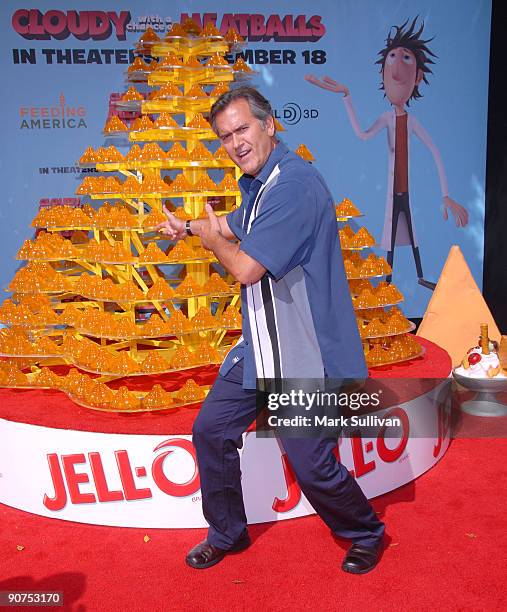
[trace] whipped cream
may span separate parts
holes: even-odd
[[[478,353],[481,357],[479,362],[469,366],[470,367],[465,369],[462,364],[454,370],[455,372],[464,377],[477,378],[488,378],[488,370],[491,368],[496,368],[500,365],[498,354],[492,351],[486,355],[482,355],[482,348],[475,348],[466,355],[466,359],[473,353]],[[507,378],[501,371],[494,378]]]

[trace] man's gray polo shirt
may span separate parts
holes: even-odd
[[[228,225],[240,242],[240,249],[264,266],[268,271],[259,282],[241,286],[243,332],[242,339],[228,354],[219,372],[224,376],[239,359],[244,359],[243,388],[256,389],[256,379],[289,378],[362,378],[368,375],[343,264],[333,199],[323,179],[314,167],[279,143],[270,155],[265,165],[256,177],[243,175],[239,182],[243,198],[241,206],[227,216]]]

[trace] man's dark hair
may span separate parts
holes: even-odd
[[[428,64],[435,64],[429,56],[437,57],[426,45],[433,40],[433,38],[425,40],[420,38],[424,27],[423,21],[418,31],[414,31],[418,17],[416,16],[407,30],[405,28],[409,22],[408,18],[401,26],[392,26],[386,40],[386,47],[379,51],[380,59],[374,63],[381,65],[380,72],[383,75],[386,60],[389,52],[396,48],[404,48],[411,51],[414,55],[416,60],[417,72],[420,68],[423,74],[423,81],[428,84],[426,74],[433,74]],[[417,99],[422,97],[416,84],[409,99]],[[384,90],[383,79],[379,89]],[[392,35],[393,28],[395,32],[393,37]],[[407,101],[407,106],[409,105],[409,101]]]
[[[219,113],[223,111],[233,102],[239,99],[243,99],[247,101],[253,115],[260,120],[264,127],[267,118],[273,115],[272,108],[268,100],[253,87],[243,86],[225,93],[220,96],[213,105],[210,112],[210,122],[213,130],[217,133],[216,126],[216,118]]]

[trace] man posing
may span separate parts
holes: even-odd
[[[238,448],[242,447],[242,435],[256,417],[256,380],[288,378],[323,379],[366,378],[367,372],[341,256],[333,200],[322,178],[316,170],[276,139],[271,107],[268,101],[253,88],[241,87],[225,94],[213,105],[210,118],[213,128],[230,157],[244,173],[239,182],[243,198],[241,206],[229,215],[216,218],[210,205],[206,207],[208,219],[183,222],[167,211],[168,220],[159,226],[159,230],[173,240],[198,234],[204,247],[213,251],[219,261],[242,285],[242,304],[243,334],[241,340],[228,354],[194,424],[193,433],[201,481],[203,512],[209,526],[208,538],[189,551],[186,560],[191,567],[203,569],[218,563],[227,553],[241,551],[250,544],[242,493]],[[373,569],[379,558],[384,528],[357,483],[332,454],[337,442],[333,437],[304,438],[284,437],[280,438],[302,490],[317,512],[335,534],[353,541],[342,565],[343,570],[353,573],[364,573]]]
[[[414,133],[428,148],[432,154],[438,171],[443,200],[443,216],[447,221],[449,209],[453,215],[458,227],[464,227],[468,222],[468,213],[465,208],[449,197],[446,177],[440,153],[429,135],[413,115],[409,115],[406,109],[410,100],[420,98],[419,86],[422,80],[427,83],[426,74],[431,72],[429,65],[433,63],[429,56],[435,56],[427,47],[428,40],[420,39],[424,25],[415,31],[416,18],[406,30],[407,22],[400,26],[394,26],[395,36],[388,35],[385,47],[379,52],[380,58],[376,63],[380,65],[382,77],[381,88],[394,109],[380,116],[367,131],[363,131],[359,125],[348,87],[326,76],[321,81],[311,74],[305,77],[308,82],[333,92],[342,94],[352,128],[360,139],[367,140],[379,133],[383,128],[387,128],[389,163],[386,209],[381,245],[387,252],[387,260],[392,266],[395,245],[411,245],[419,284],[433,290],[436,285],[424,279],[421,259],[415,236],[409,200],[409,136]]]

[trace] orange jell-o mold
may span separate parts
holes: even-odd
[[[229,66],[229,64],[225,58],[221,55],[218,53],[214,53],[206,62],[205,66]]]
[[[154,284],[150,288],[147,293],[147,298],[152,299],[171,299],[175,294],[174,290],[170,286],[170,285],[161,278],[158,278]]]
[[[218,351],[207,342],[201,342],[197,347],[193,354],[193,356],[196,362],[202,364],[206,364],[216,362],[220,360],[220,355]]]
[[[303,159],[310,162],[315,160],[314,156],[313,155],[306,146],[305,144],[301,144],[295,151],[295,153],[301,157]]]
[[[242,323],[241,315],[237,308],[231,305],[229,305],[225,311],[222,316],[222,321],[224,326],[228,328],[240,328]]]
[[[163,335],[166,331],[166,324],[158,314],[152,314],[152,315],[146,324],[142,327],[142,331],[143,335]]]
[[[171,314],[169,321],[166,325],[166,329],[175,333],[187,331],[191,328],[191,322],[187,318],[180,310],[176,309]]]
[[[194,185],[194,189],[201,191],[214,191],[218,190],[218,187],[210,177],[206,173],[200,177]]]
[[[138,40],[138,44],[141,43],[152,43],[160,41],[159,37],[151,27],[148,27]]]
[[[147,143],[144,147],[141,153],[140,159],[145,160],[154,160],[159,161],[165,158],[165,152],[158,143]]]
[[[134,337],[137,332],[137,327],[133,321],[126,317],[123,317],[116,321],[116,333],[115,335],[123,337]]]
[[[206,394],[204,390],[192,379],[188,379],[180,390],[176,394],[177,398],[184,402],[188,403],[198,401],[204,399]]]
[[[167,220],[166,216],[160,211],[156,210],[152,210],[145,218],[143,222],[143,227],[147,228],[150,227],[154,227],[163,222]]]
[[[213,158],[219,160],[226,160],[230,159],[230,158],[227,152],[222,145],[215,152],[213,155]]]
[[[216,326],[216,321],[211,313],[208,308],[203,306],[199,308],[199,309],[195,315],[191,320],[192,325],[196,329],[200,329],[214,327]]]
[[[181,37],[185,37],[187,33],[186,32],[182,25],[178,23],[174,23],[169,31],[167,32],[166,37],[167,38],[174,36]]]
[[[376,365],[380,365],[386,361],[388,356],[386,351],[382,349],[379,345],[375,345],[373,349],[372,349],[366,354],[366,358],[367,364],[372,366]]]
[[[227,32],[224,37],[224,38],[227,42],[231,44],[235,43],[244,42],[245,39],[238,33],[236,29],[231,27]]]
[[[181,206],[177,207],[173,214],[178,218],[186,221],[187,220],[191,220],[192,216],[188,213],[187,213],[183,207],[184,206]]]
[[[138,101],[143,100],[143,96],[139,93],[135,87],[132,86],[128,88],[128,89],[122,97],[121,100],[124,101]]]
[[[154,123],[154,128],[177,128],[178,126],[177,122],[175,121],[169,113],[163,112],[159,116]]]
[[[85,163],[93,163],[97,162],[94,149],[90,146],[86,148],[86,149],[82,156],[80,157],[79,162],[80,163],[84,164]]]
[[[141,193],[162,193],[168,191],[168,186],[160,177],[152,176],[148,176],[143,182],[141,188]]]
[[[153,128],[154,127],[154,123],[150,118],[148,115],[143,115],[140,120],[140,129],[143,130],[149,130]]]
[[[202,289],[206,292],[209,293],[217,292],[218,293],[229,292],[229,287],[222,277],[217,273],[212,273],[212,274]]]
[[[200,68],[203,66],[195,56],[190,56],[185,63],[185,67],[191,67]]]
[[[355,246],[366,246],[370,247],[375,245],[375,240],[365,227],[361,227],[357,232],[354,238],[354,242]]]
[[[54,342],[48,337],[45,337],[38,339],[34,345],[34,354],[47,355],[59,355],[62,353],[62,349]]]
[[[121,192],[126,193],[141,193],[141,185],[137,179],[133,176],[129,176],[123,183],[121,188]]]
[[[207,97],[207,93],[203,90],[201,86],[197,84],[195,84],[188,90],[189,91],[185,94],[187,98],[205,98]]]
[[[166,261],[167,259],[166,255],[154,242],[150,242],[147,247],[139,256],[139,262],[153,262]]]
[[[180,261],[194,258],[194,253],[192,249],[184,241],[180,240],[171,250],[167,255],[168,259],[172,261]]]
[[[166,153],[166,158],[172,160],[185,160],[189,159],[189,154],[187,150],[177,141]]]
[[[233,70],[238,71],[250,72],[252,70],[246,63],[243,58],[239,57],[233,65]]]
[[[140,408],[140,401],[134,394],[130,392],[126,386],[123,386],[119,388],[110,404],[112,408],[120,410],[136,410]]]
[[[140,160],[142,151],[141,150],[140,146],[138,144],[134,144],[131,148],[130,150],[125,157],[126,162],[127,161],[135,161]]]
[[[173,83],[167,83],[162,85],[156,93],[156,98],[171,97],[177,96],[181,96],[182,94],[181,90]]]
[[[177,369],[191,366],[195,364],[194,360],[192,355],[186,347],[180,346],[175,352],[171,360],[171,368]]]
[[[114,115],[106,122],[103,130],[105,133],[116,132],[125,132],[129,130],[127,126],[118,116]]]
[[[143,372],[148,373],[152,373],[163,372],[170,369],[170,365],[169,362],[155,351],[150,351],[143,361],[141,366]]]
[[[207,129],[211,129],[211,127],[209,123],[204,117],[202,113],[196,113],[192,119],[187,125],[187,127],[196,128]]]
[[[142,400],[142,406],[147,409],[154,408],[158,408],[169,407],[175,403],[171,395],[163,389],[161,385],[157,384],[152,387],[152,388]]]
[[[181,172],[177,176],[170,186],[169,191],[176,193],[189,191],[193,191],[193,186],[185,177]]]
[[[20,371],[16,368],[11,368],[7,373],[6,386],[10,386],[14,387],[19,386],[29,386],[29,381],[26,375]]]
[[[47,367],[42,367],[40,371],[36,377],[34,382],[34,386],[46,387],[53,388],[58,388],[60,381],[60,377],[55,374],[52,370]]]
[[[203,160],[212,159],[212,154],[202,142],[199,142],[190,153],[190,159],[194,161],[198,161]]]
[[[355,206],[348,198],[344,198],[336,207],[336,215],[340,217],[360,216],[360,211]]]
[[[210,22],[208,22],[202,30],[200,34],[201,37],[220,37],[220,33],[218,29],[216,27],[214,23]]]
[[[229,85],[224,82],[220,82],[215,85],[215,86],[210,93],[210,97],[218,97],[225,93],[229,92]]]
[[[202,30],[202,29],[199,24],[196,23],[192,18],[188,17],[182,22],[181,26],[187,34],[199,35]]]
[[[379,321],[379,319],[375,319],[369,323],[366,327],[365,332],[367,336],[383,336],[387,334],[387,330],[386,326]]]
[[[203,292],[202,288],[189,273],[184,280],[176,287],[176,291],[178,295],[185,296],[189,296],[199,294]]]
[[[233,178],[231,174],[226,174],[223,179],[219,184],[218,186],[219,190],[230,191],[237,191],[239,188],[237,181]]]
[[[128,68],[128,73],[132,72],[146,70],[148,69],[148,66],[140,56],[137,56],[132,63]]]

